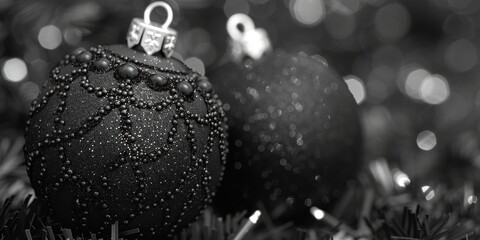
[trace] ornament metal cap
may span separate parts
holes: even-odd
[[[173,18],[173,12],[171,6],[164,2],[158,1],[159,2],[154,2],[147,6],[145,10],[143,19],[138,18],[134,18],[131,23],[127,35],[127,44],[129,48],[139,46],[149,55],[151,55],[161,51],[167,59],[173,54],[177,37],[177,32],[169,27]],[[157,7],[163,7],[167,13],[167,18],[163,24],[160,24],[155,22],[151,22],[150,17],[152,10]]]
[[[255,60],[257,60],[261,58],[265,52],[271,51],[271,45],[267,33],[264,29],[259,28],[255,28],[253,20],[248,16],[244,14],[239,13],[233,15],[228,19],[227,24],[227,30],[231,38],[230,43],[231,51],[230,53],[235,61],[242,61],[245,57],[249,57]]]

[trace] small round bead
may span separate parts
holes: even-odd
[[[86,62],[91,60],[92,58],[92,53],[89,52],[89,51],[85,51],[76,56],[76,60],[79,62]]]
[[[119,75],[124,79],[130,79],[135,77],[139,74],[138,70],[136,66],[130,63],[125,63],[127,64],[122,65],[118,70]]]
[[[200,88],[206,92],[210,92],[212,89],[212,85],[208,79],[209,78],[207,78],[203,76],[199,78],[199,80],[197,84]]]
[[[76,49],[72,52],[73,57],[74,56],[76,56],[83,52],[87,51],[86,50],[86,49],[81,47]]]
[[[94,66],[99,70],[104,70],[108,68],[109,68],[110,64],[110,63],[106,58],[102,58],[100,59],[96,61],[95,60]]]
[[[188,82],[183,81],[181,82],[177,85],[177,89],[183,94],[186,96],[190,96],[193,92],[193,88],[192,87]]]
[[[151,76],[151,78],[150,78],[153,83],[157,86],[162,86],[166,85],[168,81],[163,75],[159,74],[154,74],[156,75]]]

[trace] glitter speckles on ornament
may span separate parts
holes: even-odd
[[[275,219],[296,219],[297,223],[309,221],[308,209],[312,204],[324,207],[335,201],[346,186],[349,179],[354,178],[361,161],[361,135],[356,103],[345,83],[324,63],[303,54],[289,54],[277,50],[256,61],[247,58],[242,64],[228,64],[218,68],[217,72],[212,75],[212,81],[224,104],[229,121],[229,133],[230,151],[225,178],[214,204],[220,209],[233,211],[232,206],[224,203],[236,202],[235,208],[254,210],[261,201]]]
[[[52,71],[50,77],[38,99],[32,103],[30,118],[27,124],[25,150],[29,175],[37,195],[48,203],[55,219],[64,226],[84,232],[108,232],[110,224],[119,221],[121,230],[140,228],[141,239],[165,236],[176,232],[192,221],[211,199],[223,175],[222,171],[226,158],[225,115],[215,95],[204,89],[209,87],[208,80],[187,67],[180,61],[174,58],[169,59],[146,55],[121,45],[93,48],[88,51],[83,49],[65,57]]]

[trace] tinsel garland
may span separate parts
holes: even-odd
[[[465,206],[453,205],[457,203],[446,199],[455,199],[455,191],[447,192],[444,197],[435,203],[410,200],[402,204],[391,206],[383,204],[386,199],[405,198],[405,193],[386,197],[377,195],[375,202],[371,190],[360,191],[356,188],[346,194],[345,198],[348,206],[359,206],[352,204],[363,198],[362,208],[356,210],[355,219],[339,220],[335,217],[312,206],[312,213],[319,223],[308,229],[295,228],[292,223],[276,226],[270,225],[269,215],[261,216],[257,225],[251,219],[255,213],[248,218],[247,212],[243,212],[223,217],[216,216],[211,209],[206,209],[196,222],[176,236],[174,240],[229,240],[252,239],[256,240],[265,239],[308,240],[345,239],[385,239],[436,240],[446,239],[457,240],[478,239],[479,229],[477,225],[480,212],[476,203]],[[12,204],[14,197],[7,198],[0,210],[0,240],[34,240],[79,239],[84,240],[107,239],[118,240],[135,236],[139,231],[135,229],[126,230],[118,228],[118,224],[112,224],[111,236],[78,236],[69,229],[62,228],[48,217],[39,200],[28,195],[22,203],[16,206]],[[439,213],[439,209],[444,210],[446,205],[453,211],[448,213]],[[353,223],[357,223],[358,228],[349,227]],[[321,215],[317,216],[314,211],[321,211]],[[351,208],[344,211],[352,211]]]
[[[368,165],[368,171],[364,171],[360,174],[356,183],[351,185],[331,212],[325,212],[312,205],[311,212],[315,219],[310,228],[296,228],[292,221],[276,227],[269,214],[264,211],[256,223],[250,221],[256,213],[243,212],[225,216],[218,216],[210,209],[206,209],[198,219],[174,238],[176,240],[235,240],[247,239],[324,240],[369,239],[450,240],[478,239],[480,232],[480,210],[476,198],[472,193],[474,184],[467,181],[461,189],[448,188],[441,184],[436,187],[425,186],[419,187],[422,181],[418,179],[410,179],[405,175],[403,181],[399,181],[399,170],[391,168],[385,160],[375,160]],[[139,233],[139,229],[119,229],[117,224],[113,224],[111,234],[107,236],[80,236],[68,229],[63,228],[49,216],[41,201],[32,196],[30,188],[26,187],[18,188],[19,184],[27,186],[28,180],[25,175],[21,146],[23,142],[20,138],[16,140],[3,140],[0,145],[0,221],[0,240],[42,240],[79,239],[83,240],[106,239],[118,240],[134,238]]]

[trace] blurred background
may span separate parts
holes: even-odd
[[[417,1],[375,0],[178,0],[167,2],[174,8],[174,21],[172,25],[180,33],[177,49],[187,64],[208,74],[226,60],[228,37],[225,27],[228,17],[235,13],[245,13],[252,17],[257,26],[267,31],[275,48],[321,56],[344,78],[359,105],[365,137],[365,152],[364,169],[372,174],[384,191],[407,187],[414,179],[429,201],[437,196],[430,189],[462,189],[463,204],[476,204],[480,177],[480,80],[479,54],[480,46],[480,0],[429,0]],[[52,67],[67,53],[79,46],[88,47],[100,44],[126,43],[125,36],[132,17],[142,17],[144,9],[150,1],[104,0],[0,0],[0,201],[13,194],[21,196],[31,192],[23,164],[23,133],[30,102],[36,98]],[[152,20],[163,23],[163,11],[154,11]],[[385,172],[392,175],[386,179]]]

